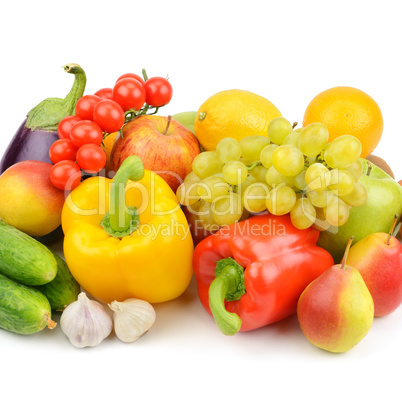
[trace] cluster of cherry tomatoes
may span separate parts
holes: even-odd
[[[91,174],[96,174],[104,168],[106,163],[106,155],[101,145],[105,136],[121,129],[127,120],[146,113],[150,107],[158,109],[170,102],[173,93],[172,86],[166,78],[160,77],[152,77],[148,79],[143,69],[144,79],[137,74],[129,73],[123,75],[118,78],[113,88],[103,88],[91,95],[86,95],[79,99],[75,108],[75,116],[69,116],[60,121],[58,128],[59,139],[53,143],[49,150],[49,156],[53,164],[50,174],[50,179],[53,185],[62,190],[72,190],[81,182],[81,171]]]

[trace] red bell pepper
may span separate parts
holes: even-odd
[[[213,316],[220,330],[227,335],[233,335],[239,331],[247,331],[259,328],[283,319],[295,313],[299,296],[309,283],[334,264],[332,256],[325,250],[315,245],[320,233],[313,228],[301,230],[294,227],[288,215],[278,216],[265,214],[256,216],[236,224],[221,228],[217,233],[206,238],[197,245],[193,259],[193,266],[196,278],[200,300],[207,312]]]

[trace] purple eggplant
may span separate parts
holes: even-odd
[[[62,119],[75,113],[75,106],[77,102],[83,95],[86,83],[86,76],[84,71],[79,65],[71,63],[63,67],[66,72],[75,75],[73,86],[67,96],[63,99],[59,98],[47,98],[36,106],[28,113],[27,117],[21,125],[8,146],[0,162],[0,174],[4,172],[10,166],[18,162],[26,160],[37,160],[51,163],[49,156],[49,148],[58,138],[57,128],[59,123]]]

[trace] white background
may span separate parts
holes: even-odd
[[[402,167],[400,163],[401,129],[402,26],[398,9],[399,1],[251,1],[114,1],[72,3],[55,1],[29,1],[9,2],[1,17],[0,109],[1,113],[0,148],[2,153],[29,109],[45,98],[51,96],[64,97],[71,87],[72,77],[64,73],[61,66],[70,62],[77,62],[85,69],[88,79],[86,93],[93,93],[99,88],[112,86],[118,76],[127,72],[139,72],[145,67],[149,75],[169,76],[175,91],[172,101],[160,114],[169,114],[196,109],[211,95],[222,90],[236,88],[250,90],[271,100],[289,120],[302,122],[304,111],[310,100],[321,91],[337,85],[350,85],[365,91],[377,101],[383,113],[385,125],[382,141],[374,153],[386,159],[394,171],[397,180],[402,179]],[[319,350],[306,342],[295,317],[262,329],[229,337],[222,335],[200,305],[194,280],[187,292],[177,300],[155,306],[158,320],[148,334],[133,344],[124,344],[113,336],[96,348],[81,350],[75,349],[64,336],[59,327],[30,336],[20,336],[0,330],[0,400],[23,400],[125,400],[223,400],[231,401],[248,400],[294,401],[300,398],[318,401],[366,399],[396,400],[400,392],[400,370],[397,365],[402,357],[402,307],[386,318],[376,319],[370,332],[358,346],[346,354],[336,355]]]

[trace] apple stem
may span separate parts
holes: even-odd
[[[351,236],[347,244],[344,255],[341,262],[341,269],[345,269],[346,262],[348,254],[349,251],[353,241],[354,237],[355,236]]]
[[[167,135],[168,130],[172,119],[172,116],[170,115],[168,115],[167,120],[167,125],[163,134],[163,135]]]
[[[292,126],[292,129],[296,129],[295,128],[298,124],[298,122],[294,122]]]
[[[385,244],[388,245],[389,245],[390,240],[392,236],[396,225],[398,220],[398,216],[396,213],[390,230],[387,237]]]
[[[372,164],[371,163],[367,161],[368,166],[367,175],[368,176],[370,176],[372,168]]]

